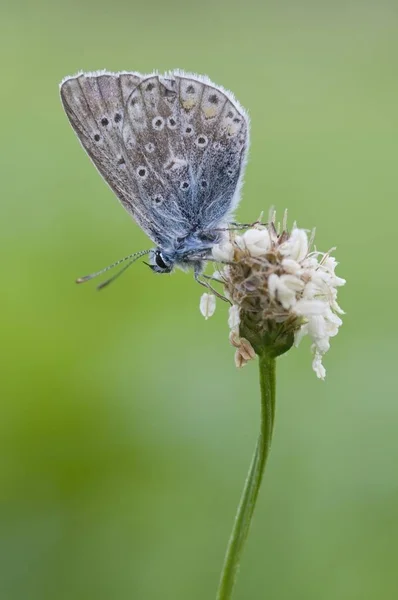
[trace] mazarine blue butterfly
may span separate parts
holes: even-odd
[[[70,122],[84,148],[101,174],[127,210],[158,247],[149,251],[151,268],[158,273],[169,273],[175,266],[193,268],[196,276],[201,272],[203,259],[211,252],[212,246],[220,240],[220,230],[228,224],[239,201],[240,188],[248,150],[249,123],[247,114],[230,92],[214,84],[206,77],[174,71],[161,76],[156,74],[142,75],[132,72],[109,73],[102,72],[84,73],[64,79],[61,84],[61,99]],[[147,252],[142,252],[127,258],[135,259]],[[85,281],[93,276],[87,276],[79,281]]]

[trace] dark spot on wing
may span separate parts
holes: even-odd
[[[114,117],[114,121],[117,123],[121,121],[122,117],[120,113],[116,113]]]
[[[189,85],[186,89],[186,92],[189,94],[194,94],[195,92],[195,87],[193,85]]]
[[[109,124],[109,120],[105,117],[104,116],[101,120],[101,124],[104,126],[107,126]]]
[[[148,83],[146,87],[146,91],[150,91],[156,86],[152,83]]]
[[[165,123],[164,119],[160,116],[155,116],[152,120],[152,126],[156,131],[160,131],[163,130]]]
[[[213,104],[218,104],[219,100],[218,96],[215,94],[211,94],[213,95],[209,96],[209,102]]]
[[[98,142],[100,140],[100,136],[99,134],[95,134],[94,136],[94,140]]]

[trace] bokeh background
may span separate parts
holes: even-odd
[[[327,379],[323,384],[312,373],[309,343],[278,360],[277,424],[271,458],[236,591],[236,600],[368,600],[397,598],[398,510],[397,294],[398,8],[396,1],[245,1],[162,2],[6,0],[1,1],[0,54],[2,63],[0,168],[1,172],[0,243],[1,255],[0,600],[199,600],[214,598],[226,543],[258,429],[259,400],[256,364],[237,372],[228,340],[225,305],[206,323],[197,309],[202,291],[186,273],[157,277],[139,263],[102,294],[91,285],[76,287],[73,279],[148,245],[148,240],[117,202],[82,150],[61,108],[57,86],[62,77],[82,69],[161,71],[176,67],[206,74],[233,91],[252,116],[252,146],[238,219],[251,221],[272,204],[307,228],[317,227],[317,246],[325,250],[337,245],[338,273],[349,281],[339,298],[348,315],[326,359]]]

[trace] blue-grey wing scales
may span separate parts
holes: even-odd
[[[101,73],[81,74],[64,80],[61,85],[61,96],[66,113],[83,146],[104,178],[141,227],[156,244],[163,248],[172,248],[176,240],[180,240],[194,231],[210,229],[228,221],[239,200],[239,193],[248,147],[248,116],[230,93],[215,85],[206,78],[175,71],[164,76],[154,75],[144,76],[137,73]]]
[[[180,114],[182,133],[190,166],[192,185],[192,198],[193,208],[201,226],[209,229],[218,225],[223,221],[228,221],[239,201],[240,188],[245,168],[249,142],[249,120],[245,111],[231,94],[222,88],[213,84],[205,77],[195,78],[182,73],[176,75],[180,101]]]

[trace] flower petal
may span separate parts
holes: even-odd
[[[294,312],[299,315],[307,317],[310,317],[318,315],[323,315],[327,313],[328,307],[327,303],[321,300],[317,300],[299,299],[294,308]]]
[[[200,300],[200,311],[206,320],[214,314],[216,307],[216,297],[212,294],[204,293]]]
[[[294,260],[299,262],[305,259],[308,253],[308,240],[307,235],[305,231],[301,229],[295,228],[292,232],[288,240],[282,244],[280,248],[280,252],[286,257]]]
[[[229,262],[233,260],[234,254],[234,249],[232,243],[228,241],[219,244],[215,244],[212,249],[212,253],[213,257],[216,261],[225,262]]]
[[[326,371],[322,363],[322,356],[320,353],[316,352],[313,359],[312,363],[312,367],[314,371],[319,379],[324,380],[326,375]]]
[[[238,306],[236,305],[232,305],[229,310],[229,314],[228,323],[230,329],[236,329],[239,327],[240,319],[240,310]]]
[[[264,228],[265,229],[250,229],[246,231],[242,237],[246,248],[249,253],[252,257],[256,257],[265,255],[269,251],[271,244],[270,236],[268,230]]]

